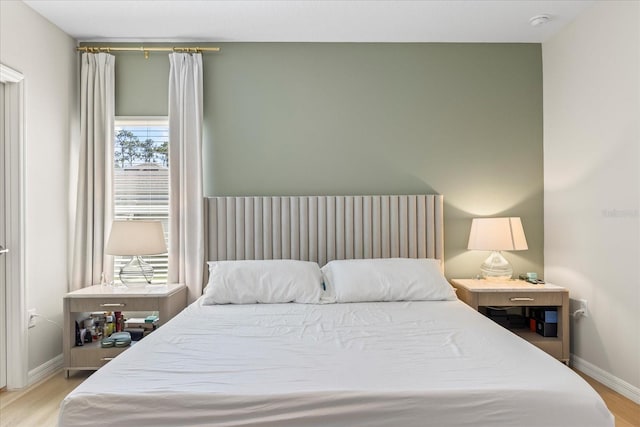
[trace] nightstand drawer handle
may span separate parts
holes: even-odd
[[[520,301],[534,301],[534,298],[526,297],[512,297],[508,299],[513,302]]]
[[[104,357],[99,360],[104,361],[106,362],[114,360],[114,357]]]
[[[122,303],[104,303],[99,305],[101,306],[99,307],[125,307],[126,304]]]

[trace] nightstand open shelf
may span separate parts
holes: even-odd
[[[532,284],[519,280],[496,281],[469,279],[452,279],[452,284],[457,290],[457,294],[460,299],[476,310],[486,307],[517,307],[529,309],[533,307],[548,307],[557,310],[557,337],[545,337],[527,328],[520,328],[506,327],[511,331],[549,354],[565,363],[569,362],[569,297],[568,290],[559,286],[548,284]]]

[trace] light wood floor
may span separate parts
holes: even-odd
[[[65,379],[63,373],[61,372],[23,391],[0,392],[0,427],[57,427],[58,408],[62,399],[79,384],[90,375],[90,372],[77,372],[72,374],[69,379]],[[583,374],[578,372],[601,395],[616,419],[616,427],[640,427],[640,406],[610,389]]]
[[[583,378],[599,393],[607,405],[610,411],[614,414],[616,423],[615,422],[616,427],[636,427],[640,426],[640,405],[637,404],[591,378],[579,371],[574,370]]]
[[[79,371],[70,375],[69,379],[65,379],[62,371],[26,389],[17,391],[0,391],[0,427],[56,427],[59,408],[60,403],[66,395],[87,378],[93,372],[89,371]]]

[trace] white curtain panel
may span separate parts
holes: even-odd
[[[106,279],[111,280],[113,268],[113,257],[105,255],[104,250],[113,217],[113,157],[115,86],[115,57],[106,53],[83,53],[81,63],[80,138],[71,142],[70,201],[70,278],[69,289],[73,290],[99,283],[104,272]]]
[[[169,92],[169,160],[170,184],[169,247],[168,283],[185,283],[189,290],[189,301],[194,301],[202,294],[204,266],[204,210],[202,175],[202,127],[203,105],[203,71],[201,54],[173,53],[169,55],[170,61]]]

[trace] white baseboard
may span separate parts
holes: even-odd
[[[640,388],[637,387],[609,373],[579,357],[571,353],[571,365],[575,368],[583,373],[608,387],[638,404],[640,404]]]
[[[28,387],[52,375],[61,369],[63,365],[63,355],[61,354],[28,372]]]

